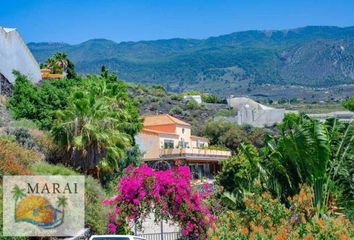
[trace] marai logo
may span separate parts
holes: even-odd
[[[36,195],[25,195],[25,189],[21,189],[18,185],[15,185],[12,192],[15,203],[15,211],[14,215],[15,219],[15,222],[27,222],[35,225],[42,228],[47,229],[53,228],[57,227],[63,223],[65,215],[65,208],[67,204],[67,198],[64,196],[57,198],[57,208],[54,207],[45,197]],[[28,184],[29,189],[33,190],[30,184]],[[37,189],[38,191],[38,184]]]
[[[35,237],[54,236],[73,236],[84,227],[84,221],[85,215],[84,210],[85,202],[84,198],[85,194],[85,176],[3,176],[3,236],[31,236]]]

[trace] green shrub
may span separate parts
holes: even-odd
[[[149,109],[150,111],[154,111],[158,110],[158,109],[160,105],[158,102],[153,102],[155,103],[151,103]]]
[[[183,113],[183,109],[181,107],[177,106],[174,106],[170,109],[169,113],[173,115],[178,115]]]
[[[160,98],[158,97],[153,97],[155,96],[151,97],[151,102],[155,103],[158,102],[159,102]]]
[[[91,227],[94,232],[98,234],[102,234],[107,233],[107,229],[108,221],[107,212],[105,208],[102,203],[105,197],[105,193],[103,189],[97,180],[93,179],[91,176],[87,176],[85,180],[85,224]]]
[[[202,94],[202,98],[203,102],[210,103],[226,104],[226,100],[214,95],[206,94]]]
[[[91,228],[93,232],[98,234],[102,234],[106,233],[107,225],[108,224],[106,210],[102,203],[105,197],[105,193],[99,182],[90,176],[86,176],[85,179],[85,224]],[[67,176],[74,175],[78,175],[80,174],[69,168],[62,165],[53,165],[43,162],[39,163],[33,164],[30,168],[32,171],[40,175],[62,175]]]
[[[187,109],[191,110],[195,110],[200,108],[200,106],[194,99],[190,99],[189,101],[188,99],[187,106],[186,104]]]
[[[350,111],[354,111],[354,96],[348,99],[342,103],[343,107],[349,110]]]
[[[16,143],[28,149],[32,149],[37,150],[38,148],[38,147],[35,141],[32,136],[27,129],[23,128],[8,128],[4,131],[9,135],[11,135],[15,136],[16,140]]]
[[[228,109],[220,109],[216,114],[217,116],[232,117],[237,115],[237,109],[235,108],[232,108]]]
[[[180,94],[174,94],[171,96],[171,100],[182,101],[183,100],[183,96]]]
[[[11,127],[16,128],[23,128],[38,129],[38,125],[34,122],[28,119],[22,118],[11,122],[10,125]]]

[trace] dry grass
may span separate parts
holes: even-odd
[[[5,107],[7,103],[7,97],[3,95],[0,95],[0,104],[4,105]]]

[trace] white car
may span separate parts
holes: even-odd
[[[146,240],[146,239],[141,237],[130,235],[92,235],[89,240]]]

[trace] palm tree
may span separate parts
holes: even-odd
[[[53,73],[67,73],[69,79],[70,78],[74,78],[76,75],[74,67],[74,64],[70,61],[65,53],[57,53],[55,54],[47,60],[46,65],[51,71]]]
[[[23,197],[27,195],[23,192],[25,192],[25,189],[21,189],[18,185],[15,185],[15,186],[12,191],[11,191],[13,195],[13,199],[15,200],[15,215],[14,215],[16,218],[16,211],[17,201]]]
[[[57,120],[52,130],[52,135],[57,142],[66,148],[70,156],[71,163],[85,171],[95,169],[99,162],[102,168],[118,169],[117,161],[122,155],[126,147],[131,146],[131,133],[135,133],[139,130],[141,123],[137,119],[134,108],[132,106],[127,94],[121,88],[120,83],[108,83],[105,78],[94,76],[90,76],[84,83],[84,87],[74,92],[71,97],[69,106],[65,109],[57,112]]]
[[[67,205],[67,198],[64,196],[60,197],[58,197],[57,202],[57,204],[60,209],[61,206],[62,210],[62,215],[61,219],[63,220],[64,219],[64,215],[65,213],[64,209]]]
[[[56,62],[56,63],[61,69],[65,70],[67,68],[69,60],[68,59],[66,54],[64,53],[56,53],[53,57],[53,58]]]

